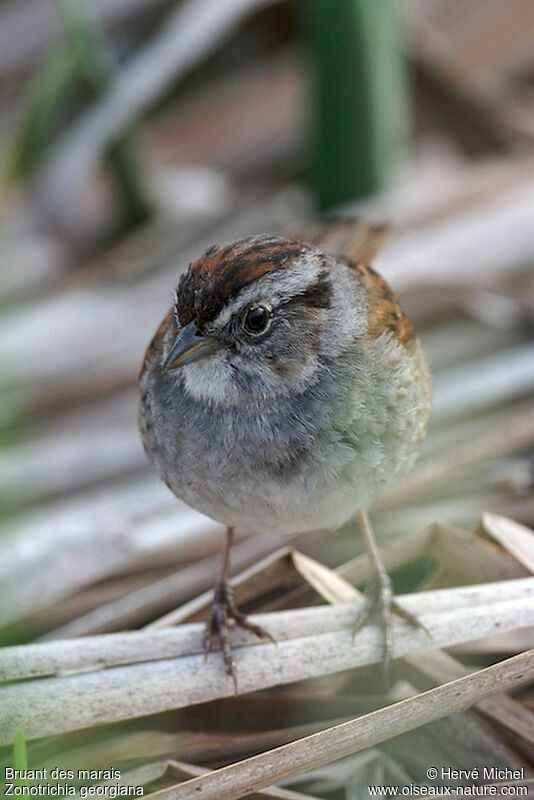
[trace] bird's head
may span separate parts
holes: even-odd
[[[208,249],[204,255],[190,265],[178,284],[174,310],[176,335],[164,347],[163,366],[168,372],[180,371],[187,389],[196,398],[232,405],[243,400],[265,402],[287,392],[299,392],[316,379],[321,363],[342,353],[366,328],[366,309],[363,289],[345,264],[315,247],[287,239],[258,235]]]

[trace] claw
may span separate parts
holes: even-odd
[[[430,633],[427,627],[420,621],[418,617],[407,610],[392,596],[391,603],[391,607],[394,612],[414,628],[419,628],[423,630],[430,636]]]
[[[212,648],[214,633],[218,636],[221,646],[226,671],[233,681],[235,694],[238,694],[238,687],[236,671],[229,634],[229,629],[231,624],[252,632],[259,638],[267,639],[276,644],[272,636],[260,626],[249,622],[246,616],[238,608],[235,602],[233,590],[227,580],[222,580],[216,585],[210,615],[203,638],[205,662]]]

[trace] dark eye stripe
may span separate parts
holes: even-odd
[[[331,305],[332,293],[333,292],[331,282],[327,270],[323,270],[319,274],[315,282],[311,284],[302,291],[294,295],[286,301],[285,305],[297,304],[315,308],[327,308]]]

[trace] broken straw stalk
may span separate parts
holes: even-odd
[[[95,637],[78,640],[5,648],[0,655],[0,673],[5,681],[34,674],[49,675],[59,671],[86,670],[82,673],[36,679],[0,688],[0,707],[2,711],[1,743],[10,743],[17,728],[22,727],[29,739],[146,715],[233,695],[233,684],[215,653],[204,667],[202,649],[203,624],[189,624],[179,628]],[[294,610],[255,616],[279,642],[277,646],[260,642],[236,630],[235,649],[240,691],[247,692],[378,662],[382,656],[380,630],[374,626],[364,627],[353,644],[352,629],[361,603]],[[399,657],[423,650],[454,645],[500,631],[507,631],[534,623],[534,577],[511,581],[443,590],[406,596],[400,599],[407,609],[421,618],[427,630],[415,629],[400,621],[395,624],[394,656]]]

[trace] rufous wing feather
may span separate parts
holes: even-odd
[[[388,225],[377,225],[358,218],[328,219],[307,225],[292,234],[301,240],[311,243],[349,263],[366,292],[368,303],[368,335],[374,338],[386,333],[393,335],[398,341],[409,346],[413,339],[413,328],[410,320],[401,307],[395,294],[385,279],[369,266],[392,230]]]

